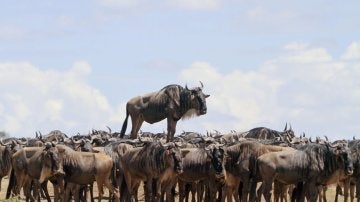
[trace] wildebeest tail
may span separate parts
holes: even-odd
[[[14,173],[14,169],[11,169],[10,178],[9,177],[9,182],[6,194],[6,199],[9,199],[11,195],[15,188],[16,184],[16,178]]]
[[[120,138],[123,138],[125,134],[127,127],[127,125],[129,114],[128,110],[126,110],[126,117],[123,123],[120,135]]]

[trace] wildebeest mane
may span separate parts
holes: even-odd
[[[155,142],[151,143],[146,143],[143,150],[140,150],[139,155],[144,157],[142,162],[143,166],[151,169],[156,171],[157,172],[163,171],[166,167],[166,163],[167,161],[164,147],[161,146],[159,142]]]
[[[320,172],[323,176],[328,176],[328,174],[332,173],[337,169],[339,165],[336,162],[336,156],[334,155],[334,151],[328,146],[330,145],[317,144],[313,143],[311,144],[305,145],[299,148],[302,152],[298,152],[294,157],[294,162],[295,160],[296,164],[300,165],[298,173],[307,176],[311,171]]]
[[[163,112],[165,107],[169,102],[174,101],[175,103],[180,101],[180,92],[183,88],[179,85],[173,84],[174,85],[170,85],[166,86],[159,91],[154,93],[150,98],[149,100],[143,100],[145,105],[146,103],[147,105],[146,109],[149,110],[153,111],[154,113],[159,112]]]

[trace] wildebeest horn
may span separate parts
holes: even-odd
[[[163,145],[161,142],[162,141],[158,141],[160,142],[160,146],[161,144],[165,149],[169,149],[175,147],[174,143],[173,142],[169,142]]]
[[[111,133],[112,132],[110,127],[109,126],[105,126],[108,128],[109,132],[110,135]]]
[[[203,83],[200,81],[199,81],[201,85],[200,88],[201,89],[203,89]]]
[[[4,143],[2,138],[0,139],[0,143],[2,146],[6,146],[11,144],[11,142],[5,143]]]
[[[285,132],[287,129],[287,121],[284,129]]]
[[[186,90],[190,90],[189,89],[187,85],[186,83],[185,88]]]
[[[17,143],[21,145],[27,145],[28,143],[28,139],[27,139],[24,141],[17,140]]]

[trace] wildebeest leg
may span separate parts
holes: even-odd
[[[147,182],[144,182],[145,199],[145,202],[150,202],[150,201],[152,197],[152,180],[153,182],[152,178],[150,178],[145,181]]]
[[[41,188],[42,192],[40,193],[43,193],[48,202],[51,202],[50,196],[48,192],[47,185],[48,185],[48,181],[46,181],[41,184]]]
[[[216,183],[215,181],[210,179],[207,184],[208,184],[210,197],[210,201],[214,202],[216,201],[216,197],[217,189],[218,188]]]
[[[131,202],[132,201],[134,201],[135,195],[134,197],[133,186],[130,174],[128,172],[124,172],[124,176],[127,187],[128,192],[129,192]]]
[[[131,139],[136,139],[141,126],[144,120],[143,119],[141,116],[142,115],[137,114],[132,116],[131,117],[132,122]]]
[[[318,195],[317,188],[315,184],[315,182],[309,182],[311,183],[306,183],[304,186],[304,188],[308,191],[306,191],[309,198],[309,201],[312,202],[316,202]]]
[[[248,201],[249,193],[249,186],[250,182],[249,175],[247,172],[244,177],[242,179],[240,183],[242,183],[241,196],[242,194],[242,202],[246,202]],[[239,186],[240,188],[240,185]]]
[[[262,185],[261,185],[263,190],[263,194],[266,201],[266,202],[270,202],[271,200],[271,199],[272,182],[274,181],[271,180],[265,180],[267,181],[263,181]],[[261,196],[259,195],[258,197],[260,198]]]
[[[179,179],[178,181],[179,197],[179,202],[183,202],[184,201],[185,191],[185,185],[186,183]]]
[[[283,184],[282,187],[280,195],[281,201],[282,202],[288,202],[288,192],[290,185]]]
[[[59,200],[59,195],[60,195],[59,191],[59,187],[57,185],[53,184],[54,198],[54,202],[58,202]]]
[[[360,202],[360,179],[356,179],[356,197],[358,202]]]
[[[351,182],[350,185],[350,189],[349,187],[350,191],[350,201],[353,202],[354,200],[354,198],[355,194],[354,196],[355,192],[354,194],[355,190],[355,184]]]
[[[274,200],[275,202],[279,202],[281,191],[281,185],[279,181],[275,180],[274,183],[274,190],[273,188],[274,196]]]
[[[249,201],[251,202],[255,202],[257,197],[256,198],[256,194],[257,182],[255,178],[253,178],[250,183],[250,188]]]
[[[190,193],[191,191],[192,200],[190,201],[194,202],[199,201],[199,200],[200,199],[196,200],[197,195],[197,191],[202,191],[199,189],[201,189],[200,185],[201,186],[199,182],[191,182],[193,183],[189,183],[190,187]]]
[[[168,132],[167,137],[167,142],[173,141],[175,132],[176,132],[176,129],[177,121],[174,120],[173,117],[168,117],[167,120],[167,128]]]
[[[101,201],[102,194],[100,197],[100,193],[103,194],[103,185],[113,194],[114,194],[116,201],[119,201],[120,197],[118,190],[117,190],[113,187],[109,177],[110,173],[111,174],[110,172],[108,176],[103,176],[99,175],[95,177],[95,181],[96,180],[99,192],[99,201]]]
[[[350,182],[350,178],[348,178],[344,180],[344,202],[347,202],[349,197]]]

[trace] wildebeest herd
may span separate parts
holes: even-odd
[[[274,201],[317,201],[336,200],[342,196],[344,201],[360,200],[360,139],[330,141],[319,137],[313,141],[303,135],[295,135],[291,127],[286,126],[282,132],[264,127],[259,127],[243,132],[232,131],[228,133],[212,132],[205,134],[194,132],[183,132],[174,137],[177,121],[183,117],[206,114],[206,98],[210,96],[202,93],[202,82],[200,87],[190,89],[175,85],[169,85],[159,91],[131,99],[126,106],[126,117],[121,132],[94,130],[85,135],[78,134],[70,137],[59,130],[50,131],[46,136],[37,131],[34,138],[8,138],[0,140],[0,179],[8,175],[9,183],[6,192],[6,198],[19,196],[22,189],[24,198],[28,201],[36,201],[42,198],[48,201],[94,201],[93,185],[96,181],[99,202],[103,199],[104,185],[109,191],[108,199],[116,201],[139,201],[138,197],[144,197],[145,201],[259,201],[263,200],[271,201],[272,196]],[[143,121],[154,123],[167,118],[168,132],[155,133],[139,131]],[[326,199],[326,187],[333,184],[337,186],[335,198]],[[132,120],[132,129],[130,135],[125,135],[129,115]],[[48,191],[49,181],[54,189],[54,197],[50,198]]]

